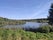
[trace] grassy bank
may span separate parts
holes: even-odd
[[[36,32],[37,33],[26,31],[19,29],[8,29],[0,28],[0,40],[53,40],[53,32],[48,33],[44,33]]]

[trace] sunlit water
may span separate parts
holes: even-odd
[[[3,27],[6,28],[28,28],[26,29],[33,28],[39,28],[37,27],[48,25],[48,23],[43,23],[31,22],[26,22],[26,24],[18,25],[7,25]]]

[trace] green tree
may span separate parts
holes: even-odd
[[[49,11],[49,15],[48,20],[49,18],[49,24],[52,25],[53,25],[53,3],[52,3],[50,8]]]

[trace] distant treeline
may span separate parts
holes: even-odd
[[[41,19],[33,19],[21,20],[15,20],[6,18],[0,17],[0,26],[3,25],[14,25],[21,24],[25,24],[27,22],[48,22],[48,19],[45,18]]]
[[[14,20],[6,18],[0,17],[0,26],[7,25],[14,25],[21,24],[25,24],[25,21],[18,20]]]
[[[46,18],[43,18],[39,19],[33,19],[23,20],[21,21],[32,22],[48,22],[48,19]]]

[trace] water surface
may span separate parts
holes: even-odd
[[[29,28],[27,29],[32,28],[39,28],[37,27],[48,25],[48,23],[43,23],[31,22],[26,22],[26,24],[18,25],[7,25],[3,27],[6,28]]]

